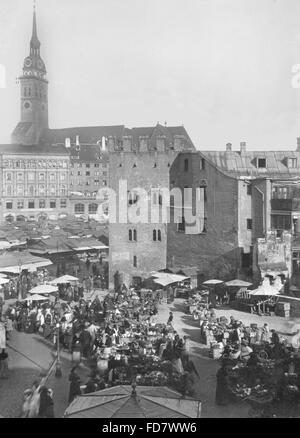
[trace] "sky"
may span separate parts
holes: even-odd
[[[153,126],[158,122],[171,126],[184,125],[198,150],[224,150],[226,143],[231,142],[234,149],[239,149],[240,142],[245,141],[250,150],[283,150],[296,148],[296,137],[300,137],[300,87],[292,81],[300,61],[300,0],[49,0],[36,0],[38,36],[41,42],[41,55],[46,64],[49,82],[49,123],[51,128],[100,125]],[[11,132],[19,120],[19,87],[15,80],[21,73],[24,58],[29,54],[29,42],[31,37],[33,0],[0,0],[0,143],[9,143]]]

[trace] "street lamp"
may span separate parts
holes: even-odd
[[[60,354],[60,349],[59,334],[60,324],[58,323],[56,324],[57,334],[56,338],[57,344],[57,353],[56,366],[55,377],[61,377],[62,375],[61,367]]]

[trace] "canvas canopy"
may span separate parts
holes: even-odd
[[[73,282],[75,282],[79,281],[79,279],[70,275],[64,275],[49,282],[51,285],[66,284]]]
[[[189,277],[186,277],[181,275],[165,273],[158,273],[153,275],[154,278],[154,282],[163,286],[168,286],[168,285],[180,282],[187,280],[189,280]]]
[[[68,418],[165,418],[200,418],[201,412],[201,403],[200,401],[187,396],[184,399],[181,394],[167,387],[136,386],[135,392],[131,386],[123,385],[125,386],[116,386],[92,393],[76,397],[65,412],[64,417]]]
[[[235,279],[230,281],[229,281],[225,283],[226,286],[233,287],[248,287],[252,285],[253,284],[239,279]]]
[[[48,294],[53,293],[58,291],[58,290],[57,286],[50,285],[46,284],[41,284],[43,285],[39,285],[33,288],[28,292],[31,294]]]
[[[27,251],[21,251],[23,252],[16,251],[18,252],[10,252],[0,255],[0,272],[20,273],[23,269],[27,269],[31,270],[36,269],[39,267],[43,267],[51,265],[53,263],[49,260],[44,258],[34,256]]]

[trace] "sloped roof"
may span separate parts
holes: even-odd
[[[44,132],[43,136],[43,140],[47,143],[64,143],[66,138],[70,138],[73,144],[76,140],[76,136],[79,136],[80,143],[92,144],[96,144],[103,136],[107,137],[111,136],[119,138],[123,137],[124,125],[117,125],[115,126],[103,126],[81,127],[76,127],[57,129],[49,129]]]
[[[124,135],[132,136],[133,140],[133,143],[137,145],[139,142],[139,136],[145,136],[149,137],[150,145],[156,145],[156,137],[161,135],[165,136],[166,140],[167,146],[174,142],[174,136],[183,136],[186,140],[185,146],[184,150],[195,150],[195,147],[192,142],[187,132],[183,126],[169,127],[171,126],[164,126],[160,124],[155,125],[157,126],[151,127],[135,127],[130,129],[126,128]]]
[[[103,162],[108,162],[108,153],[100,150],[100,145],[96,145],[94,144],[92,145],[80,145],[80,148],[75,148],[77,147],[73,146],[70,148],[70,152],[71,160],[82,161],[87,162],[89,161],[94,162],[99,160],[99,159]]]
[[[39,154],[46,155],[69,155],[68,149],[63,146],[50,146],[45,144],[33,145],[11,144],[0,144],[0,154],[23,154],[27,155],[30,154],[35,155]]]
[[[263,177],[275,178],[279,177],[281,178],[286,177],[288,178],[300,176],[300,152],[294,151],[248,151],[244,152],[236,151],[200,151],[201,155],[208,159],[209,162],[217,167],[224,172],[232,176],[246,176],[258,178]],[[266,168],[257,168],[257,158],[266,158]],[[288,167],[287,158],[297,158],[297,167],[295,168]]]

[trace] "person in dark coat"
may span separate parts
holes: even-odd
[[[223,366],[218,370],[217,375],[217,381],[216,392],[215,401],[217,405],[223,406],[227,405],[230,399],[229,388],[229,380],[227,368],[226,366]]]
[[[52,390],[48,389],[48,388],[44,386],[42,387],[41,387],[39,391],[40,395],[40,402],[39,413],[38,417],[41,418],[54,418],[54,405],[52,397]]]
[[[70,386],[69,391],[69,403],[70,403],[79,395],[81,395],[80,383],[80,378],[76,372],[76,367],[73,367],[69,375]]]

